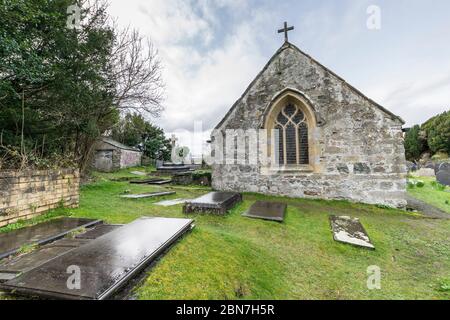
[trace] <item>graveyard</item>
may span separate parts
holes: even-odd
[[[136,177],[131,171],[146,171],[145,167],[106,174],[96,172],[92,181],[81,187],[80,208],[59,208],[32,220],[20,222],[1,229],[0,233],[13,232],[17,229],[63,217],[89,219],[111,225],[125,225],[146,217],[193,219],[195,227],[180,238],[173,246],[147,267],[126,287],[108,299],[354,299],[448,299],[450,252],[448,241],[449,219],[428,219],[419,213],[342,201],[295,199],[247,193],[242,194],[242,202],[238,202],[225,214],[183,213],[184,201],[173,205],[156,205],[161,202],[177,199],[191,200],[207,195],[212,190],[208,187],[196,186],[130,184],[129,180],[148,179]],[[359,219],[376,250],[337,242],[333,237],[330,221],[331,216],[347,216]],[[257,201],[286,204],[286,209],[283,222],[272,221],[245,216]],[[383,271],[383,290],[369,290],[366,284],[369,265],[378,265]],[[120,195],[154,193],[170,192],[175,194],[139,199],[125,199]],[[2,293],[0,299],[17,299],[19,296]]]

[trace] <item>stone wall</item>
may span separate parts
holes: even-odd
[[[402,126],[402,120],[363,95],[336,75],[290,44],[285,44],[271,60],[215,130],[224,134],[226,130],[256,130],[265,128],[264,122],[274,103],[283,92],[293,92],[307,102],[317,122],[315,127],[310,132],[310,146],[311,150],[310,163],[311,170],[287,171],[264,173],[261,165],[239,164],[214,164],[213,169],[213,186],[216,190],[250,192],[296,197],[331,199],[342,199],[373,204],[380,204],[396,207],[404,207],[406,203],[406,165]]]
[[[22,220],[31,218],[37,216],[62,205],[66,207],[77,207],[79,203],[79,189],[80,177],[79,170],[69,169],[54,171],[55,170],[34,171],[6,171],[0,172],[0,227]]]

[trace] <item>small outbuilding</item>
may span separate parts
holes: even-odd
[[[95,148],[93,162],[93,166],[96,170],[104,172],[111,172],[125,168],[137,166],[140,166],[142,162],[142,153],[139,149],[127,146],[108,137],[103,137],[96,143]]]

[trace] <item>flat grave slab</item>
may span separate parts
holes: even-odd
[[[248,211],[242,215],[246,217],[260,219],[272,221],[283,222],[285,217],[287,205],[283,203],[272,202],[258,201],[252,205]]]
[[[75,249],[15,278],[0,285],[0,289],[24,295],[61,299],[92,300],[100,300],[109,298],[122,286],[140,271],[148,265],[183,235],[193,227],[193,219],[142,218],[119,228],[87,244]],[[80,273],[80,289],[70,289],[67,284],[70,276],[67,271],[70,266],[78,266]]]
[[[17,277],[19,275],[16,273],[4,273],[0,272],[0,283],[3,282],[5,282],[13,279]]]
[[[228,192],[212,192],[196,199],[186,202],[183,208],[183,212],[186,214],[193,213],[210,213],[222,215],[226,214],[226,213],[238,203],[242,201],[242,195],[238,193]]]
[[[156,205],[166,207],[174,206],[177,205],[187,203],[185,202],[192,200],[190,199],[176,199],[172,200],[162,201],[154,204]]]
[[[86,228],[101,223],[101,221],[99,220],[72,218],[60,218],[27,227],[0,234],[0,259],[7,257],[16,253],[25,245],[41,245],[63,237],[72,232],[80,228]]]
[[[147,174],[147,173],[140,171],[134,171],[130,172],[131,174],[141,176],[146,176]]]
[[[95,227],[82,234],[77,235],[75,238],[78,239],[94,240],[119,228],[123,226],[124,225],[111,225],[103,224]]]
[[[370,249],[375,249],[374,245],[371,242],[364,228],[360,222],[358,218],[354,218],[346,216],[330,216],[330,222],[335,242],[336,241]]]
[[[146,179],[144,180],[136,180],[130,181],[130,184],[140,184],[157,185],[161,185],[168,184],[172,182],[171,180],[161,179]]]
[[[176,192],[154,192],[152,193],[138,194],[122,195],[121,198],[130,199],[137,199],[152,198],[156,197],[172,195],[176,194]]]

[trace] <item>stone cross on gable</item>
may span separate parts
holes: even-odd
[[[278,33],[284,33],[285,35],[285,42],[288,42],[288,32],[294,30],[294,29],[293,25],[292,27],[288,27],[288,26],[287,22],[284,22],[284,28],[279,30],[278,29]]]

